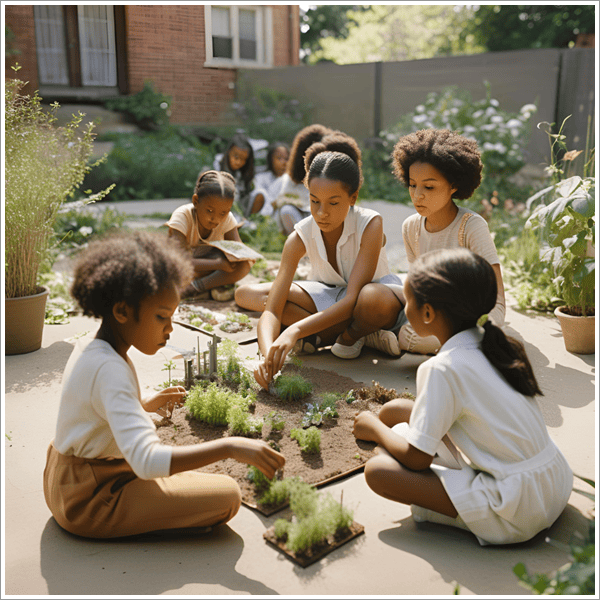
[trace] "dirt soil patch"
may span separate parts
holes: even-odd
[[[284,430],[272,431],[268,419],[264,424],[260,438],[274,443],[286,459],[283,476],[288,477],[298,476],[305,482],[317,487],[361,470],[368,459],[375,455],[375,444],[356,439],[352,433],[354,417],[357,411],[370,410],[377,415],[383,402],[399,396],[394,390],[388,390],[378,385],[365,386],[364,382],[357,382],[334,372],[290,364],[285,365],[282,372],[286,374],[299,373],[312,384],[313,392],[302,400],[294,402],[281,400],[262,389],[258,394],[253,416],[262,419],[274,410],[286,420]],[[344,396],[351,390],[355,390],[357,398],[349,405],[343,397],[337,403],[338,418],[324,420],[321,426],[321,448],[319,453],[309,454],[302,452],[297,441],[290,438],[292,428],[300,428],[307,404],[317,402],[321,393],[334,392]],[[162,442],[171,445],[190,445],[229,436],[227,427],[210,425],[190,417],[186,407],[176,408],[170,420],[164,419],[157,424],[157,432]],[[243,502],[248,506],[255,508],[268,515],[276,511],[260,508],[254,484],[247,478],[249,467],[232,459],[227,459],[200,469],[201,472],[220,473],[229,475],[237,481],[241,489]]]

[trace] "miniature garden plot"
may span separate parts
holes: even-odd
[[[179,305],[174,315],[173,322],[193,330],[209,335],[214,334],[234,341],[241,344],[253,342],[257,339],[257,327],[258,319],[243,312],[240,312],[229,305],[223,306],[223,303],[213,301],[211,308],[207,307],[207,301],[196,303],[187,299]]]
[[[234,435],[242,435],[265,440],[286,457],[285,469],[272,481],[267,480],[259,470],[230,459],[205,467],[200,471],[226,474],[238,481],[244,503],[268,516],[289,504],[289,479],[297,478],[307,484],[318,487],[361,470],[367,460],[374,455],[375,444],[356,439],[352,433],[355,412],[363,410],[379,411],[382,403],[399,396],[394,390],[389,390],[375,383],[371,387],[332,372],[303,366],[297,359],[286,364],[270,393],[257,386],[252,373],[237,357],[237,344],[228,339],[217,344],[218,365],[213,373],[202,370],[195,375],[189,389],[185,406],[174,410],[172,415],[157,424],[158,435],[164,443],[172,445],[187,445]]]

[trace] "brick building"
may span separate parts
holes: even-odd
[[[62,102],[100,101],[105,97],[135,93],[142,89],[145,81],[152,80],[155,90],[172,97],[171,123],[218,123],[225,109],[234,98],[237,68],[270,68],[298,64],[300,36],[298,5],[165,5],[5,5],[5,22],[14,35],[11,44],[19,53],[5,57],[6,77],[15,76],[10,66],[17,62],[22,66],[17,77],[30,83],[30,92],[37,88],[44,101],[58,100]]]

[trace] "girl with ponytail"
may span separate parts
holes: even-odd
[[[410,505],[414,520],[447,524],[469,530],[475,534],[482,545],[524,542],[551,526],[566,506],[572,488],[573,474],[563,455],[550,438],[534,395],[542,395],[523,345],[517,340],[508,336],[486,316],[496,305],[497,287],[494,269],[484,258],[465,248],[428,252],[412,263],[404,289],[406,301],[405,313],[418,336],[435,335],[442,345],[438,353],[419,366],[417,373],[417,400],[396,399],[385,404],[377,417],[367,411],[356,415],[354,427],[355,438],[377,442],[381,451],[365,465],[365,478],[372,490],[386,498]]]

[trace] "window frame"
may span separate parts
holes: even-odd
[[[273,60],[272,7],[262,5],[240,5],[216,4],[214,5],[205,5],[205,35],[206,57],[203,67],[212,68],[245,68],[249,69],[272,68]],[[213,57],[212,28],[212,7],[228,8],[230,19],[230,28],[232,39],[232,58]],[[256,16],[256,31],[257,37],[256,42],[257,60],[241,59],[239,55],[239,10],[246,10],[253,11]]]

